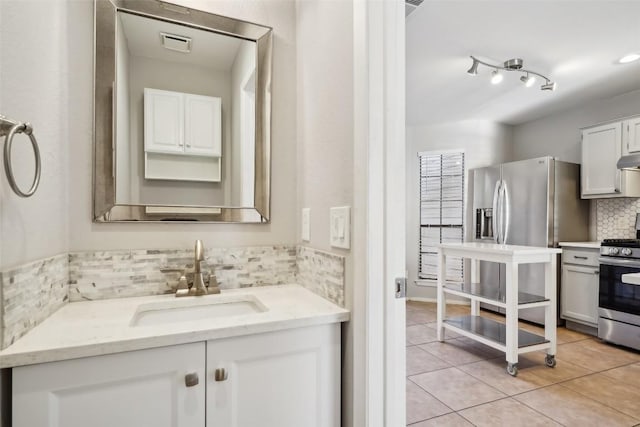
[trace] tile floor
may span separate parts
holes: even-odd
[[[562,328],[558,329],[557,367],[552,369],[544,366],[544,351],[519,356],[519,372],[517,378],[506,374],[506,364],[503,353],[448,331],[444,344],[436,340],[436,304],[408,301],[407,306],[407,424],[413,427],[444,426],[607,426],[640,426],[640,353],[605,344],[593,337]],[[469,306],[448,305],[448,315],[469,314]],[[522,328],[538,333],[542,329],[528,324],[521,324]],[[483,311],[483,315],[503,320],[501,316]]]

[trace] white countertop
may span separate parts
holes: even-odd
[[[173,345],[308,326],[348,321],[349,317],[348,311],[297,285],[284,285],[226,290],[219,295],[179,298],[183,301],[191,300],[195,306],[208,299],[237,300],[239,296],[248,295],[263,304],[268,311],[263,312],[193,321],[185,321],[144,326],[129,326],[140,304],[169,302],[179,300],[173,295],[166,295],[79,302],[67,304],[6,349],[0,352],[0,368],[10,367]]]
[[[438,246],[444,249],[465,250],[503,255],[525,255],[548,254],[561,253],[562,249],[544,247],[509,245],[492,243],[476,242],[463,242],[459,243],[443,243]]]
[[[621,279],[623,283],[631,284],[636,285],[640,285],[640,273],[627,273],[629,274],[625,274],[621,275]]]
[[[601,242],[597,241],[590,241],[586,242],[559,242],[560,247],[575,247],[580,248],[599,249],[601,245]]]

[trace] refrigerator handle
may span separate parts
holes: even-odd
[[[502,196],[504,206],[505,218],[504,228],[503,241],[504,244],[507,244],[508,234],[510,223],[510,219],[511,213],[509,195],[508,188],[505,181],[503,183],[502,190],[503,194],[503,198]]]
[[[496,242],[496,243],[500,243],[500,230],[499,226],[500,226],[498,217],[499,213],[498,209],[499,205],[499,200],[500,187],[501,181],[496,181],[493,198],[492,215],[492,226]]]

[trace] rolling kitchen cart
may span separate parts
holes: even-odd
[[[557,257],[563,250],[554,248],[505,245],[476,242],[442,243],[438,248],[437,319],[437,332],[439,341],[443,342],[445,328],[506,353],[507,372],[514,377],[518,373],[518,354],[547,349],[545,364],[550,367],[556,367],[556,305]],[[545,263],[545,296],[535,295],[518,291],[518,272],[519,264]],[[479,283],[480,260],[506,264],[506,289],[491,290]],[[446,284],[446,259],[451,256],[471,259],[471,284]],[[545,313],[544,337],[518,328],[518,310],[544,306]],[[448,294],[469,299],[471,303],[471,315],[451,318],[446,318],[446,298]],[[480,302],[505,309],[505,324],[480,316]]]

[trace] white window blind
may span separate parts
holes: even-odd
[[[419,153],[420,181],[420,232],[419,265],[418,275],[420,279],[437,279],[437,245],[442,242],[463,242],[464,196],[464,177],[465,173],[464,158],[464,152],[452,152],[450,153]],[[447,257],[446,280],[459,283],[463,281],[463,263],[461,258]]]

